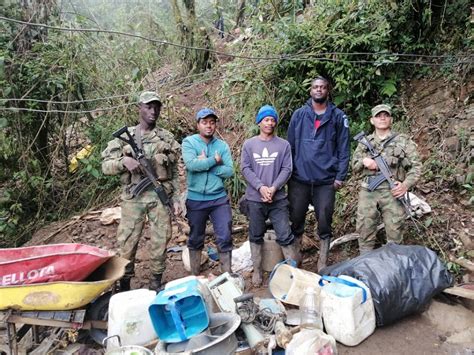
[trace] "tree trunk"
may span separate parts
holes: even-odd
[[[206,70],[210,65],[210,52],[201,50],[193,49],[189,47],[197,47],[211,49],[212,45],[205,27],[197,28],[197,23],[195,7],[195,0],[183,0],[184,5],[186,12],[186,22],[183,18],[177,0],[172,0],[172,5],[174,16],[180,35],[180,43],[187,47],[182,50],[181,58],[183,63],[183,74],[187,75],[191,73],[198,73]]]
[[[49,163],[49,147],[48,143],[49,129],[49,118],[48,113],[36,113],[30,127],[26,129],[30,139],[35,142],[32,146],[35,156],[42,164],[43,170],[46,170]],[[26,22],[48,23],[48,20],[53,10],[56,6],[56,0],[45,0],[41,1],[29,0],[21,0],[20,4],[21,8],[21,19]],[[39,27],[26,26],[19,33],[15,45],[15,51],[19,57],[25,56],[31,49],[34,43],[39,42],[46,42],[48,34],[47,28]],[[44,109],[48,108],[43,103],[40,108]]]
[[[244,17],[246,2],[245,0],[238,0],[238,3],[236,11],[235,24],[235,28],[241,27],[243,23],[244,19]]]

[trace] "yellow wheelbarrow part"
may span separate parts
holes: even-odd
[[[86,280],[79,282],[54,282],[0,287],[0,310],[11,309],[26,311],[70,310],[82,307],[91,302],[114,284],[119,279],[125,274],[125,267],[129,261],[118,256],[114,256],[102,265],[89,276]]]

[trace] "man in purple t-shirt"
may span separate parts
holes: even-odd
[[[299,263],[300,259],[299,253],[294,243],[294,238],[289,223],[288,201],[284,187],[292,172],[292,160],[290,143],[283,139],[275,136],[275,129],[278,122],[278,114],[272,106],[266,105],[260,108],[256,117],[256,121],[260,129],[259,135],[245,141],[242,149],[241,160],[241,171],[247,182],[245,196],[248,206],[249,230],[249,237],[254,270],[252,280],[253,285],[258,288],[262,283],[262,254],[263,238],[266,231],[266,219],[270,218],[277,237],[277,241],[280,246],[286,259],[292,259]]]

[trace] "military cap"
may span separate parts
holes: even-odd
[[[372,117],[374,117],[381,112],[385,111],[386,112],[391,116],[391,107],[388,105],[384,104],[380,104],[372,108],[371,113],[372,113]]]
[[[139,97],[139,103],[142,103],[147,104],[154,101],[158,101],[160,104],[161,105],[162,103],[159,97],[156,92],[150,91],[145,91],[141,93]]]

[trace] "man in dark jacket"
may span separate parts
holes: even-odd
[[[289,189],[288,195],[290,206],[290,218],[293,233],[299,241],[304,231],[305,217],[310,203],[314,206],[316,218],[318,223],[318,233],[320,240],[320,253],[318,263],[318,271],[326,266],[332,232],[332,216],[334,211],[335,193],[342,185],[347,173],[350,156],[349,127],[349,122],[346,114],[329,101],[329,81],[322,77],[317,77],[311,83],[310,98],[305,105],[294,112],[288,130],[288,140],[291,146],[294,170],[288,185]]]

